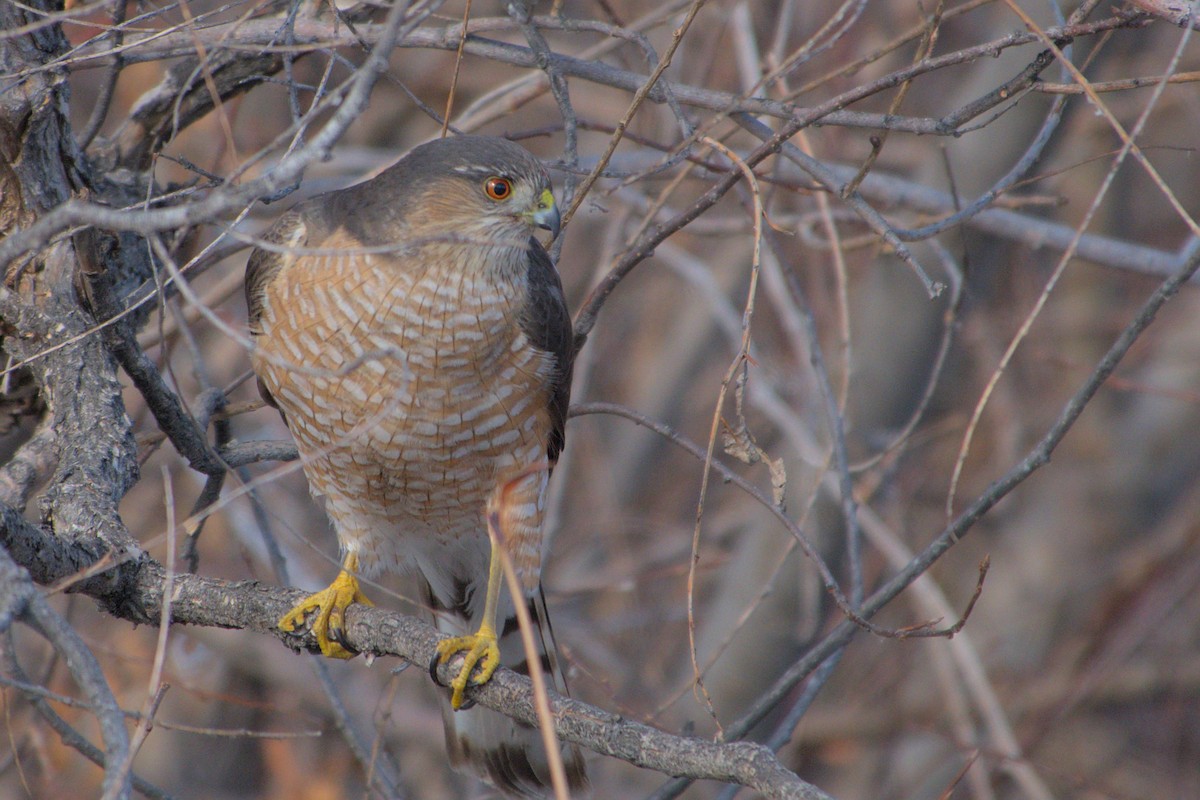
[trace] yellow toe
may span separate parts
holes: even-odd
[[[491,678],[500,662],[500,653],[495,633],[488,626],[483,626],[475,634],[457,637],[442,641],[437,646],[439,664],[445,664],[458,653],[463,654],[463,664],[449,686],[452,690],[451,705],[456,711],[463,706],[464,693],[468,684],[483,685]]]
[[[286,632],[294,632],[309,629],[316,637],[322,654],[328,657],[343,659],[353,658],[358,653],[341,644],[346,608],[355,603],[373,605],[362,592],[354,575],[343,569],[329,587],[306,598],[280,619],[276,627]]]

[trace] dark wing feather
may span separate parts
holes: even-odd
[[[546,453],[551,463],[556,463],[565,441],[565,426],[569,404],[574,352],[572,323],[559,276],[549,255],[537,240],[531,236],[529,243],[528,291],[529,301],[521,322],[523,332],[534,346],[554,356],[557,368],[551,386],[550,410],[553,426]]]

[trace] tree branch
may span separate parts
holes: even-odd
[[[199,41],[211,50],[230,49],[241,53],[278,48],[279,22],[275,17],[232,23],[222,23],[190,31],[159,32],[128,37],[122,48],[89,53],[103,44],[99,36],[69,55],[74,69],[108,66],[119,53],[126,64],[192,56]],[[1008,49],[1039,42],[1037,34],[1018,32],[945,55],[924,60],[859,87],[821,116],[821,124],[950,136],[956,131],[944,118],[911,118],[897,115],[844,111],[844,107],[853,101],[895,87],[926,73],[994,56]],[[464,53],[528,69],[540,69],[542,62],[566,76],[636,93],[647,81],[647,75],[559,53],[540,54],[529,48],[480,37],[479,33],[510,31],[519,24],[507,18],[478,18],[470,21]],[[808,116],[812,109],[762,97],[751,97],[662,80],[647,95],[654,103],[667,103],[673,96],[679,103],[713,111],[750,113],[788,120]],[[381,37],[380,25],[363,25],[350,32],[327,20],[297,19],[292,50],[308,51],[376,43]],[[1114,30],[1141,27],[1153,21],[1148,15],[1122,14],[1092,22],[1046,28],[1046,35],[1058,41]],[[397,47],[457,51],[461,38],[461,23],[440,28],[417,28],[397,42]],[[539,16],[532,19],[537,28],[552,29],[571,28],[555,17]]]
[[[76,683],[87,697],[99,724],[104,746],[104,765],[103,800],[113,800],[129,796],[130,774],[120,768],[130,752],[130,740],[124,725],[124,718],[101,669],[87,646],[71,626],[52,609],[30,580],[28,573],[22,569],[4,552],[0,549],[0,632],[7,640],[13,621],[19,620],[39,632],[64,659]],[[15,655],[8,645],[5,655],[9,672],[16,666]]]
[[[677,776],[732,782],[760,791],[769,798],[829,799],[827,795],[784,768],[768,748],[748,742],[716,743],[698,738],[677,736],[550,692],[557,734],[564,740],[639,766]],[[284,633],[276,627],[278,619],[307,595],[303,590],[263,585],[255,581],[233,582],[189,574],[176,574],[172,582],[171,623],[243,630],[274,637],[291,647],[319,651],[314,637]],[[396,656],[422,667],[429,664],[443,635],[418,619],[382,609],[355,605],[347,612],[346,642],[356,650],[376,656]],[[99,598],[112,613],[139,624],[156,624],[160,615],[166,568],[146,556],[128,565],[118,598],[111,593],[111,583],[80,582],[72,588]],[[92,555],[60,542],[14,516],[15,511],[0,509],[0,542],[18,557],[33,558],[39,581],[58,581],[71,577],[70,567],[86,564]],[[474,701],[531,725],[537,725],[530,679],[501,668],[486,685],[469,690]],[[55,554],[53,560],[37,557],[45,548]],[[441,675],[445,683],[453,676]]]

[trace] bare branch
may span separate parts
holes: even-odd
[[[255,723],[229,708],[173,726],[192,735],[326,729],[323,743],[270,743],[279,781],[313,769],[379,796],[471,794],[448,770],[412,770],[437,719],[424,682],[314,658],[247,658],[251,650],[314,644],[276,627],[302,593],[214,575],[313,585],[328,564],[325,521],[304,492],[296,450],[250,384],[240,262],[278,208],[375,171],[436,130],[498,133],[545,150],[570,227],[553,245],[567,295],[577,303],[574,419],[548,515],[562,537],[548,584],[577,701],[556,696],[546,733],[672,778],[601,761],[591,773],[599,795],[677,797],[696,779],[724,782],[717,796],[829,797],[791,771],[802,762],[832,795],[868,774],[897,789],[894,751],[908,731],[949,731],[931,762],[949,795],[960,780],[983,798],[1010,777],[1030,796],[1051,797],[1063,777],[1036,772],[1046,720],[1095,711],[1080,701],[1144,621],[1188,609],[1197,461],[1167,435],[1194,427],[1192,297],[1129,359],[1130,347],[1200,263],[1186,107],[1196,59],[1185,4],[1136,1],[1133,12],[1086,0],[1064,11],[986,0],[884,10],[862,0],[543,4],[514,0],[490,18],[441,0],[336,7],[277,0],[146,6],[25,0],[0,5],[0,340],[7,357],[0,386],[0,683],[34,724],[11,755],[35,794],[45,731],[102,767],[105,796],[159,796],[183,784],[153,759],[175,745],[154,717],[170,674],[173,703],[202,691],[254,709]],[[1071,685],[1054,713],[986,677],[994,663],[975,653],[969,685],[931,649],[895,640],[956,634],[982,622],[999,641],[1021,638],[1020,662]],[[440,636],[408,615],[357,606],[348,611],[347,643],[365,653],[425,665]],[[945,487],[971,406],[1008,341],[1014,342],[962,473],[963,513],[945,516]],[[504,670],[470,698],[528,725],[538,722],[530,683]],[[918,611],[935,621],[908,624],[895,599],[936,564],[948,598]],[[1028,589],[1054,563],[1043,551],[1107,572],[1095,592],[1065,572]],[[1175,654],[1194,650],[1186,625],[1141,625]],[[1028,598],[1069,609],[1070,631],[1033,623]],[[1118,530],[1087,510],[1099,493],[1126,500]],[[916,531],[911,542],[860,541],[858,523]],[[94,598],[102,613],[62,616],[65,592]],[[873,692],[947,699],[897,712]],[[710,399],[736,379],[734,419],[714,415]],[[820,742],[855,742],[855,763],[839,766]],[[725,425],[746,446],[713,452],[711,432]],[[375,587],[417,612],[403,580]],[[382,346],[343,366],[348,371],[399,348]],[[142,712],[121,711],[112,700],[135,692]],[[1156,775],[1155,797],[1188,792]],[[100,652],[114,631],[138,645]],[[888,639],[848,649],[860,629]],[[1094,402],[1107,379],[1121,402]],[[130,633],[134,623],[160,626],[158,638]],[[834,676],[852,702],[825,697]],[[192,510],[176,543],[175,507]],[[1064,290],[1035,295],[1049,273]],[[1035,569],[1008,568],[1037,549]],[[932,305],[938,277],[953,295]],[[1030,548],[1027,530],[1056,532]],[[290,461],[251,475],[246,464]],[[138,482],[147,463],[165,480]],[[973,566],[993,562],[986,588]],[[1121,271],[1076,269],[1079,259]]]
[[[7,637],[13,621],[19,619],[39,632],[62,655],[74,679],[88,699],[99,723],[104,746],[104,768],[103,799],[110,800],[129,797],[130,775],[121,768],[130,752],[129,736],[124,726],[124,718],[99,665],[80,637],[70,625],[52,610],[33,585],[27,572],[14,563],[7,553],[0,550],[0,587],[4,588],[0,601],[0,635]],[[5,648],[9,671],[15,663],[11,646]]]
[[[717,744],[700,739],[674,736],[571,699],[551,694],[555,715],[555,731],[562,739],[645,768],[702,779],[733,781],[777,798],[828,798],[825,794],[786,771],[768,749],[747,743]],[[170,614],[173,623],[251,631],[295,643],[295,635],[279,631],[276,621],[305,596],[301,590],[264,586],[255,582],[234,583],[182,573],[174,577]],[[347,614],[347,642],[358,651],[379,656],[395,655],[420,666],[429,664],[442,637],[432,627],[413,618],[380,609],[354,605]],[[166,572],[162,564],[143,558],[129,574],[123,600],[114,612],[136,622],[154,624],[160,612]],[[501,668],[487,684],[470,690],[472,699],[532,726],[537,722],[530,679]],[[14,538],[13,525],[0,530],[0,543],[10,547]],[[318,648],[313,636],[303,643],[315,652]],[[75,560],[85,560],[86,554],[76,553]],[[448,675],[438,676],[449,684]]]

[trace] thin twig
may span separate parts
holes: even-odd
[[[58,714],[54,710],[42,695],[41,687],[29,683],[27,677],[16,660],[11,636],[6,633],[4,645],[0,645],[0,655],[5,663],[4,671],[11,676],[11,682],[18,685],[34,709],[59,736],[66,745],[74,749],[90,761],[103,769],[106,763],[106,753],[97,748]],[[141,794],[153,800],[173,800],[173,796],[145,780],[133,772],[130,777],[132,787]],[[91,709],[91,703],[81,704]],[[53,698],[61,703],[61,698]]]
[[[1040,315],[1050,295],[1073,258],[1077,244],[1092,219],[1101,207],[1101,203],[1112,185],[1120,166],[1132,152],[1156,179],[1158,174],[1142,157],[1135,143],[1167,85],[1162,81],[1148,100],[1131,132],[1127,134],[1095,94],[1089,96],[1104,112],[1121,137],[1123,143],[1077,228],[1074,239],[1062,256],[1031,309],[1008,345],[997,366],[993,371],[974,409],[962,439],[951,477],[945,505],[947,518],[953,517],[953,507],[959,481],[978,424],[991,395],[1017,350]],[[1172,68],[1177,64],[1190,37],[1191,29],[1186,27],[1171,61]],[[1086,87],[1086,80],[1055,46],[1063,65]],[[1194,235],[1200,235],[1200,231],[1187,213],[1179,209],[1182,218],[1193,230]],[[1173,204],[1177,204],[1172,193],[1163,185],[1163,189]]]
[[[456,53],[454,66],[443,115],[442,127],[439,135],[442,139],[448,134],[455,95],[467,37],[467,28],[471,12],[472,0],[466,0],[463,15],[462,32],[459,42],[459,46]]]
[[[555,800],[569,800],[568,784],[559,743],[554,733],[553,715],[547,693],[546,677],[542,668],[542,660],[534,640],[534,623],[529,613],[527,604],[521,600],[526,596],[512,561],[507,539],[500,519],[508,500],[508,494],[517,484],[535,473],[550,469],[549,463],[541,463],[522,471],[500,487],[495,508],[489,500],[486,518],[491,546],[500,556],[506,584],[515,611],[532,689],[539,730],[547,757]]]
[[[951,522],[944,528],[942,532],[899,572],[871,595],[862,606],[862,616],[869,618],[885,606],[965,536],[986,513],[1038,470],[1049,463],[1052,454],[1075,424],[1094,396],[1164,306],[1200,269],[1200,239],[1193,241],[1180,270],[1161,283],[1142,305],[1135,317],[1123,330],[1089,376],[1065,404],[1058,417],[1024,458],[993,483]],[[726,727],[731,736],[741,736],[765,717],[788,692],[852,637],[856,630],[854,622],[846,621],[840,624],[782,675],[741,718]]]
[[[638,88],[623,117],[617,124],[606,148],[596,165],[581,184],[563,218],[564,226],[572,218],[586,197],[588,192],[604,170],[624,135],[626,129],[644,101],[659,82],[662,75],[669,66],[688,29],[706,0],[694,0],[683,21],[673,32],[671,42],[646,81]]]

